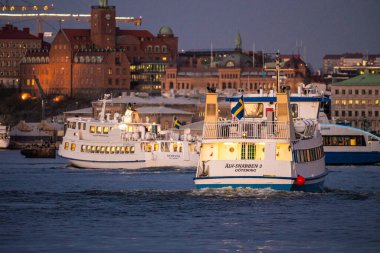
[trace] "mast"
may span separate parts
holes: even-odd
[[[277,93],[281,92],[280,81],[280,56],[279,49],[276,54],[276,91]]]

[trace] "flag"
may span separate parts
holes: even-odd
[[[182,122],[179,121],[176,116],[174,116],[173,121],[173,126],[178,129],[182,126]]]
[[[244,107],[243,94],[239,99],[237,103],[231,110],[232,115],[236,117],[240,120],[243,116],[244,118]]]

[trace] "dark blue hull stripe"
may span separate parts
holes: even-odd
[[[346,165],[350,164],[355,165],[360,165],[371,164],[380,163],[380,152],[325,152],[325,160],[326,164],[331,165]]]

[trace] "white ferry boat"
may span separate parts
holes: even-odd
[[[199,162],[194,180],[196,188],[248,187],[253,188],[271,188],[277,190],[321,191],[328,172],[325,166],[322,136],[320,132],[317,119],[320,101],[316,98],[307,98],[311,104],[310,109],[290,104],[289,95],[285,90],[277,93],[252,95],[230,98],[232,111],[237,115],[243,111],[245,116],[239,120],[220,120],[218,114],[217,93],[210,93],[206,94],[205,118]],[[277,91],[281,91],[279,80],[279,60],[277,60],[276,68],[277,78]]]
[[[4,126],[0,124],[0,148],[6,148],[8,147],[10,142],[9,127],[5,126]]]
[[[321,123],[321,131],[323,136],[326,164],[335,165],[345,165],[349,164],[356,165],[373,164],[380,163],[380,138],[366,131],[348,126],[328,123]]]
[[[58,152],[59,156],[68,159],[71,165],[82,168],[109,169],[135,169],[165,167],[196,167],[199,159],[199,153],[197,147],[197,143],[192,139],[191,135],[184,135],[184,139],[173,138],[174,135],[164,135],[160,134],[160,125],[153,123],[141,123],[138,112],[132,108],[128,108],[123,116],[116,114],[112,120],[109,114],[105,115],[105,111],[106,103],[112,101],[105,98],[99,101],[103,103],[99,119],[69,118],[67,121],[67,128]]]

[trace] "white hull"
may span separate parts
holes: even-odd
[[[9,139],[0,139],[0,148],[7,148],[8,147],[10,142]]]

